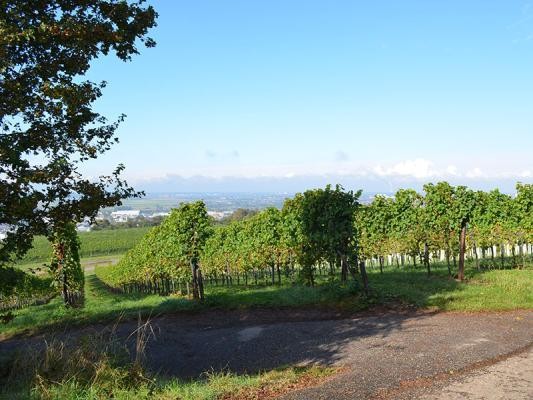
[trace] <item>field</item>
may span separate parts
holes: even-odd
[[[83,259],[101,256],[118,255],[122,254],[134,246],[150,228],[148,227],[143,227],[139,228],[133,228],[110,230],[104,230],[78,233],[81,242],[80,257]],[[37,266],[49,261],[51,253],[51,245],[45,237],[39,236],[34,239],[33,247],[23,259],[18,262],[18,265],[23,268],[27,268],[30,266]]]

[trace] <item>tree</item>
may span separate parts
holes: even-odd
[[[452,209],[452,229],[459,230],[460,234],[459,245],[459,255],[458,278],[460,281],[464,281],[465,250],[466,252],[466,239],[467,227],[473,216],[475,207],[475,195],[473,191],[464,186],[459,186],[455,188],[454,202],[454,206]]]
[[[349,256],[353,253],[352,249],[356,245],[355,214],[360,204],[358,200],[363,192],[360,190],[356,192],[350,191],[345,191],[341,185],[336,185],[335,190],[331,190],[330,186],[327,186],[325,190],[321,192],[323,197],[326,224],[325,225],[324,239],[326,243],[326,251],[328,259],[339,259],[341,268],[341,281],[346,282],[350,268],[349,263]]]
[[[359,220],[361,239],[361,249],[366,258],[373,258],[377,256],[381,273],[383,272],[384,256],[390,252],[391,234],[391,224],[393,220],[393,215],[394,209],[392,200],[383,196],[378,195],[373,199],[372,203],[366,206],[360,216]]]
[[[112,283],[118,285],[134,283],[139,284],[150,284],[158,280],[176,279],[181,280],[192,280],[192,290],[194,299],[203,299],[203,277],[200,269],[201,265],[200,259],[209,238],[212,234],[212,221],[207,213],[205,204],[201,201],[190,203],[183,203],[177,209],[173,209],[170,214],[161,225],[151,229],[134,248],[127,252],[114,269],[111,278]]]
[[[73,307],[82,306],[84,301],[84,273],[81,266],[79,252],[80,244],[74,223],[71,222],[55,227],[52,238],[53,250],[50,267],[56,283],[61,292],[65,305]]]
[[[525,245],[533,243],[533,184],[527,184],[517,183],[516,187],[517,195],[515,199],[516,207],[518,215],[520,232],[519,237],[520,252],[522,256],[522,261],[525,265],[523,245]]]
[[[162,226],[162,232],[163,236],[167,233],[176,237],[177,243],[174,244],[178,249],[182,259],[186,260],[189,264],[191,269],[193,292],[193,298],[203,300],[204,296],[203,283],[203,279],[200,267],[200,257],[207,239],[212,234],[212,229],[211,220],[207,213],[206,207],[203,201],[199,201],[191,203],[185,203],[173,211]],[[172,229],[166,229],[167,227]]]
[[[257,214],[259,210],[243,208],[238,208],[229,215],[221,219],[220,222],[222,224],[227,224],[236,221],[240,221],[253,216]]]
[[[93,220],[100,207],[119,205],[123,198],[140,195],[119,177],[124,167],[120,164],[111,175],[101,177],[95,181],[84,178],[79,170],[81,164],[106,152],[117,140],[115,133],[124,116],[120,116],[116,122],[110,122],[92,109],[93,104],[101,95],[106,82],[96,83],[81,79],[94,59],[113,51],[122,61],[130,60],[132,55],[138,53],[138,40],[150,48],[156,44],[146,36],[149,29],[155,26],[156,13],[151,6],[143,6],[143,0],[131,3],[115,0],[48,0],[36,1],[2,0],[0,11],[0,224],[8,224],[12,229],[0,246],[0,265],[24,254],[31,246],[35,234],[54,235],[50,228],[59,225],[55,221],[79,221],[87,217]]]
[[[421,245],[428,242],[426,231],[423,221],[423,196],[411,189],[400,189],[395,193],[391,221],[391,234],[396,248],[399,252],[416,257],[420,252]]]
[[[273,285],[275,281],[275,274],[277,270],[278,283],[281,284],[281,273],[280,266],[282,253],[281,240],[281,212],[277,209],[273,207],[269,207],[253,217],[249,220],[253,230],[253,233],[249,239],[252,243],[260,265],[269,266],[271,270],[271,278]]]
[[[428,184],[424,185],[425,194],[424,199],[423,221],[426,228],[426,239],[424,243],[424,261],[429,272],[429,265],[428,254],[429,240],[431,239],[435,248],[444,249],[449,273],[451,276],[450,255],[453,255],[455,263],[455,254],[452,238],[453,234],[452,216],[454,204],[454,188],[447,182],[439,182],[436,184]]]
[[[349,268],[348,261],[348,256],[353,253],[352,249],[355,245],[356,239],[354,225],[355,212],[359,205],[358,201],[361,191],[355,193],[351,191],[345,192],[342,186],[338,185],[333,189],[328,184],[325,189],[308,190],[302,194],[297,196],[288,203],[294,210],[299,228],[299,236],[302,241],[302,249],[298,253],[300,257],[300,263],[307,283],[314,285],[313,270],[315,265],[319,262],[325,260],[329,261],[331,266],[338,259],[341,264],[341,280],[346,281]]]

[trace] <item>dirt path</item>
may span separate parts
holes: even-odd
[[[196,316],[162,316],[151,321],[158,336],[147,347],[148,362],[152,369],[164,374],[183,377],[196,377],[206,370],[230,370],[236,373],[253,372],[288,365],[322,364],[344,366],[345,372],[319,387],[307,389],[287,395],[285,399],[348,399],[371,398],[400,387],[402,382],[422,380],[429,382],[437,374],[449,374],[528,347],[533,341],[533,311],[522,311],[486,314],[393,312],[370,316],[361,315],[349,317],[313,311],[264,311],[213,312]],[[124,322],[118,326],[118,335],[125,338],[137,327],[134,322]],[[0,353],[20,346],[26,340],[18,339],[0,343]],[[64,334],[71,337],[78,336],[89,329]],[[31,338],[34,343],[44,338]]]

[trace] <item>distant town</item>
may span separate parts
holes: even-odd
[[[103,209],[98,213],[95,223],[85,221],[77,224],[77,231],[86,232],[98,229],[143,226],[157,226],[163,218],[169,215],[172,208],[176,208],[181,203],[203,200],[206,204],[210,216],[216,221],[222,221],[238,209],[253,210],[259,210],[269,207],[281,208],[286,198],[292,197],[295,193],[151,193],[142,198],[125,200],[121,206]],[[0,241],[4,238],[9,229],[8,225],[0,226]],[[370,202],[375,194],[362,194],[361,203]]]
[[[293,195],[292,193],[153,193],[139,199],[126,199],[121,206],[103,209],[99,212],[94,225],[87,221],[78,224],[77,228],[80,232],[111,227],[158,225],[163,218],[169,215],[170,211],[183,203],[201,200],[205,202],[208,209],[208,214],[216,221],[221,221],[239,209],[254,210],[259,210],[269,207],[281,208],[285,199]]]

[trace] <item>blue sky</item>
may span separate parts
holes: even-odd
[[[296,190],[330,181],[372,190],[382,190],[444,179],[459,183],[507,187],[516,180],[533,181],[533,2],[523,1],[310,1],[149,1],[159,13],[158,26],[150,34],[159,43],[155,49],[145,49],[128,64],[109,57],[95,62],[88,76],[90,80],[109,82],[96,108],[111,119],[124,112],[128,117],[119,130],[120,144],[104,157],[86,168],[87,175],[103,174],[119,162],[125,163],[128,181],[150,191],[243,190]]]

